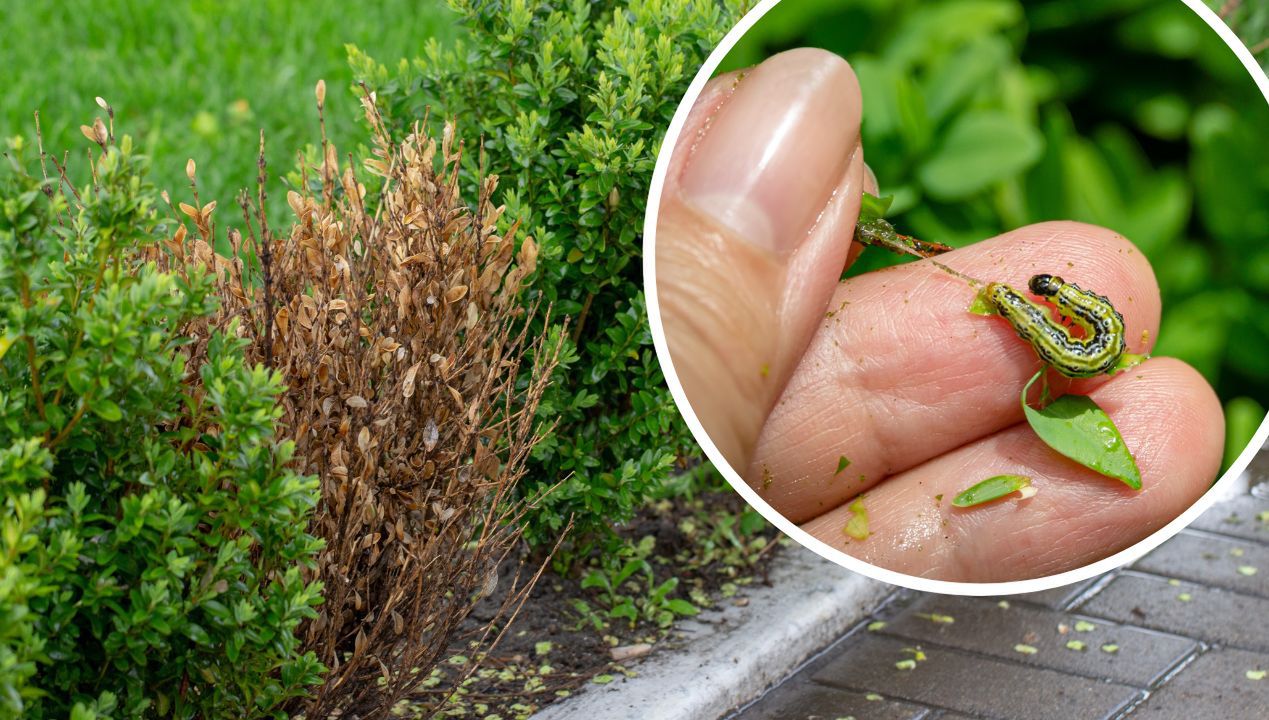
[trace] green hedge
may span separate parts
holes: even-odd
[[[85,132],[100,138],[103,152],[93,152],[93,181],[76,190],[48,180],[20,160],[34,149],[13,139],[0,178],[0,616],[0,717],[112,717],[243,718],[277,716],[279,704],[317,681],[322,668],[311,653],[301,654],[295,629],[320,600],[319,587],[302,579],[301,569],[313,566],[320,544],[306,530],[317,496],[316,481],[285,469],[292,447],[274,440],[280,378],[260,367],[246,367],[233,325],[211,337],[205,357],[187,358],[191,326],[213,310],[210,277],[201,273],[168,272],[141,257],[173,228],[160,220],[160,199],[145,177],[146,162],[127,139],[109,144],[103,123]],[[199,391],[192,390],[191,373],[200,375]]]

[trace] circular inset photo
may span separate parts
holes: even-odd
[[[648,299],[660,356],[681,409],[709,456],[751,504],[801,543],[852,569],[915,588],[976,594],[1043,589],[1087,577],[1137,557],[1175,532],[1232,486],[1264,438],[1269,371],[1269,83],[1247,49],[1179,0],[1101,4],[786,0],[759,6],[716,50],[680,107],[662,149],[649,203],[645,254]]]

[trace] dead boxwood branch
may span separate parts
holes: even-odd
[[[275,237],[265,223],[262,163],[257,198],[241,197],[246,240],[237,230],[229,233],[230,258],[215,253],[210,205],[180,206],[196,232],[180,227],[169,245],[171,263],[197,262],[216,270],[222,307],[208,327],[190,329],[197,339],[237,317],[252,341],[252,358],[281,372],[288,388],[283,398],[285,432],[295,441],[298,468],[321,477],[321,498],[313,532],[327,544],[318,563],[326,601],[304,629],[306,645],[329,667],[328,676],[311,700],[291,709],[309,718],[382,716],[420,687],[477,600],[492,591],[498,569],[517,543],[524,505],[513,497],[532,447],[540,438],[533,416],[560,351],[559,338],[528,337],[518,294],[522,282],[535,268],[537,246],[527,237],[516,250],[517,222],[500,235],[496,224],[504,209],[491,203],[497,179],[485,177],[473,210],[459,194],[460,149],[449,123],[438,146],[419,126],[399,144],[389,138],[370,95],[362,100],[374,135],[374,149],[365,166],[383,185],[372,196],[322,132],[323,157],[319,168],[304,168],[304,191],[287,193],[296,219],[286,237]],[[508,597],[492,626],[521,601],[536,572]],[[525,357],[533,358],[529,383],[515,384]],[[318,86],[319,113],[324,108],[324,86]],[[481,634],[487,646],[498,633]]]

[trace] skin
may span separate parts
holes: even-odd
[[[774,508],[825,542],[877,565],[922,577],[975,582],[1015,580],[1073,569],[1132,545],[1179,514],[1202,494],[1218,472],[1225,433],[1220,402],[1200,375],[1179,361],[1158,357],[1118,376],[1071,380],[1052,374],[1052,390],[1090,393],[1118,425],[1146,483],[1140,493],[1085,469],[1048,449],[1023,422],[1018,393],[1041,362],[1004,319],[968,313],[976,290],[925,260],[839,282],[840,272],[861,250],[851,242],[861,191],[876,192],[858,142],[859,88],[846,62],[821,50],[783,52],[745,74],[717,77],[700,96],[675,149],[659,209],[654,251],[658,298],[673,368],[696,415],[727,460]],[[1052,273],[1107,296],[1124,317],[1128,352],[1147,353],[1159,325],[1160,295],[1149,263],[1128,240],[1107,229],[1067,221],[1028,226],[940,256],[937,260],[967,275],[1022,287],[1033,274]],[[1027,500],[1008,499],[975,508],[953,509],[950,498],[974,483],[996,474],[1030,475],[1038,494]],[[861,542],[844,535],[849,503],[864,492],[872,536]],[[851,464],[837,474],[843,455]]]

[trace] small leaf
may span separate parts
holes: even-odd
[[[1023,410],[1031,427],[1042,440],[1053,449],[1068,458],[1106,476],[1120,480],[1133,489],[1140,490],[1142,483],[1139,469],[1117,428],[1109,417],[1091,398],[1081,395],[1064,395],[1040,410],[1032,409],[1026,401],[1030,386],[1043,374],[1043,370],[1026,383],[1022,395]]]
[[[853,514],[844,529],[845,534],[857,540],[862,541],[869,537],[868,518],[867,512],[863,505],[863,498],[861,497],[849,506],[849,510]]]
[[[1245,676],[1250,680],[1257,681],[1265,679],[1267,672],[1264,670],[1247,670]]]
[[[967,311],[973,314],[986,316],[998,314],[995,307],[986,296],[985,287],[977,293]]]
[[[122,418],[122,412],[120,407],[112,401],[108,400],[98,400],[93,403],[93,411],[100,417],[108,422],[119,422]]]
[[[1086,649],[1086,645],[1083,641],[1077,640],[1071,640],[1066,643],[1066,647],[1069,649],[1082,652]]]
[[[1114,654],[1118,652],[1119,648],[1118,644],[1104,644],[1100,647],[1102,651],[1108,654]]]
[[[844,471],[852,462],[844,456],[840,456],[838,461],[837,468],[834,475],[837,475]]]
[[[901,660],[895,663],[895,667],[900,670],[914,670],[916,667],[916,661],[912,659],[904,659],[906,660]]]
[[[882,197],[875,196],[865,192],[862,195],[858,222],[867,222],[873,220],[884,218],[894,199],[893,195],[889,195]]]
[[[866,630],[870,632],[875,632],[885,628],[889,624],[884,621],[873,621],[866,626]]]
[[[1080,620],[1075,623],[1074,628],[1076,632],[1089,632],[1096,629],[1096,625],[1088,621]]]
[[[1016,475],[998,475],[982,481],[961,492],[953,499],[952,504],[957,507],[970,507],[1002,498],[1010,494],[1030,488],[1031,481],[1028,477]]]
[[[687,616],[692,616],[699,613],[699,609],[689,602],[682,599],[671,599],[666,606],[668,610],[678,615]]]
[[[1025,644],[1018,644],[1014,646],[1014,651],[1026,655],[1034,655],[1038,653],[1038,649],[1033,646]]]
[[[1113,375],[1126,371],[1139,365],[1150,357],[1148,354],[1137,354],[1124,352],[1114,366],[1106,374]]]

